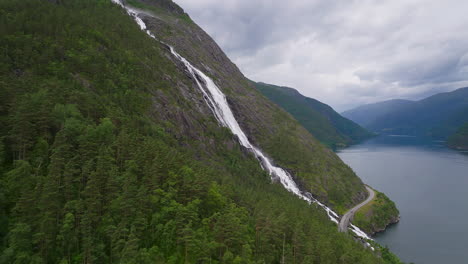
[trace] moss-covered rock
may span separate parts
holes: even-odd
[[[128,2],[140,5],[148,5],[151,12],[142,18],[157,38],[172,46],[195,66],[210,76],[225,94],[236,118],[252,143],[264,150],[276,164],[292,172],[301,186],[323,202],[341,212],[364,199],[366,192],[362,181],[355,175],[351,169],[338,158],[336,154],[329,150],[319,142],[288,113],[262,95],[229,59],[211,37],[194,23],[188,23],[177,15],[175,17],[170,11],[166,12],[154,1],[146,1],[134,0]],[[202,104],[205,102],[194,84],[182,93],[188,99]],[[173,61],[184,72],[184,67],[167,52],[167,57]],[[210,117],[212,113],[203,113]],[[207,108],[200,105],[201,110]]]

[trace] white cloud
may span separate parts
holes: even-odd
[[[218,43],[247,76],[253,80],[293,87],[305,95],[318,99],[340,110],[361,104],[394,98],[416,99],[435,93],[468,85],[468,8],[468,1],[449,0],[288,0],[176,0]]]

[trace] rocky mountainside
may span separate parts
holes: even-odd
[[[215,42],[200,27],[188,20],[175,16],[168,16],[152,5],[144,7],[154,12],[155,16],[146,16],[142,18],[158,39],[173,46],[175,50],[190,61],[194,66],[208,74],[226,95],[228,102],[241,126],[248,136],[251,142],[265,151],[276,163],[292,172],[303,187],[311,191],[313,195],[333,206],[345,208],[364,198],[365,190],[360,180],[336,155],[319,144],[297,121],[258,92],[239,70],[227,57]],[[208,118],[212,118],[212,114],[207,107],[197,87],[193,85],[188,89],[184,87],[180,88],[187,100],[198,102],[196,108],[204,109],[202,114]],[[187,123],[179,123],[173,125],[180,126],[171,133],[182,131],[182,135],[199,130]],[[170,56],[169,58],[184,71],[183,65]],[[206,141],[194,138],[198,141]]]
[[[409,101],[395,100],[378,103],[371,105],[364,106],[342,113],[346,117],[362,125],[366,128],[377,133],[392,134],[401,134],[428,137],[445,140],[449,136],[455,133],[458,128],[464,123],[468,121],[468,88],[462,88],[449,92],[436,94],[427,98],[417,101]]]
[[[315,99],[306,97],[301,94],[296,90],[291,88],[262,83],[253,83],[260,92],[292,115],[305,128],[314,136],[324,144],[334,149],[357,143],[374,135],[357,124],[343,117],[335,111],[329,106]]]
[[[364,199],[365,191],[361,181],[336,155],[314,139],[296,120],[260,94],[230,61],[212,39],[185,14],[181,8],[167,0],[126,1],[127,5],[146,10],[139,16],[160,42],[149,37],[123,8],[106,0],[23,1],[5,0],[0,2],[1,37],[0,84],[0,263],[280,263],[382,263],[389,262],[348,235],[340,234],[323,209],[305,202],[274,182],[249,150],[242,148],[232,132],[219,124],[198,85],[201,80],[187,72],[187,68],[161,41],[170,45],[213,80],[226,96],[235,116],[253,144],[263,150],[273,161],[291,173],[302,189],[339,212]]]

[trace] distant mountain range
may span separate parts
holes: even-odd
[[[259,82],[254,84],[257,89],[264,95],[288,112],[297,120],[313,135],[320,141],[331,148],[342,147],[359,142],[373,136],[373,134],[352,121],[343,117],[332,108],[326,104],[314,99],[302,95],[296,90],[292,88],[278,86]]]
[[[401,134],[419,136],[425,136],[444,140],[455,133],[465,122],[468,122],[468,87],[458,89],[452,92],[440,93],[418,101],[398,100],[392,100],[361,106],[354,109],[343,112],[342,115],[350,119],[371,131],[383,134]]]

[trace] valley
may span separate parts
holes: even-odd
[[[297,91],[292,88],[276,86],[276,85],[261,83],[254,83],[254,86],[267,97],[293,116],[305,128],[320,141],[324,144],[333,149],[341,148],[361,142],[374,136],[373,134],[352,121],[345,118],[339,114],[331,107],[317,100],[302,95]]]
[[[456,133],[464,123],[468,121],[468,88],[461,88],[448,92],[435,94],[431,96],[418,101],[400,100],[391,100],[362,106],[343,112],[342,115],[354,121],[373,132],[388,135],[406,135],[431,138],[437,140],[445,140]]]

